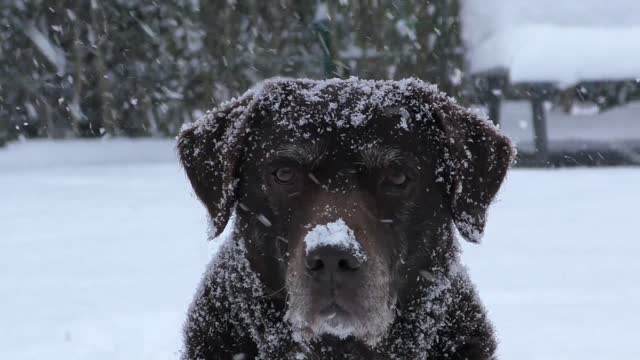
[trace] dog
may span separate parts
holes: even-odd
[[[177,140],[179,156],[192,187],[211,217],[211,237],[217,236],[227,225],[230,234],[209,266],[191,305],[184,328],[183,360],[246,359],[495,359],[496,342],[492,326],[459,258],[458,235],[471,242],[481,241],[488,210],[516,154],[512,143],[487,120],[461,106],[432,85],[416,79],[377,81],[352,78],[320,81],[284,79],[270,79],[182,128]]]

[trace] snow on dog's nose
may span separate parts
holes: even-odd
[[[306,255],[305,260],[305,268],[307,272],[319,285],[328,289],[335,289],[343,284],[356,281],[354,275],[360,270],[361,266],[366,260],[366,255],[357,241],[352,231],[341,218],[336,221],[315,227],[304,237]]]
[[[365,262],[367,258],[365,253],[355,237],[353,230],[347,226],[343,219],[338,219],[336,221],[322,225],[317,225],[306,235],[304,239],[306,255],[308,256],[317,249],[324,247],[333,247],[352,254],[354,258],[361,262]]]

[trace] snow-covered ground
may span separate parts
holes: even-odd
[[[136,142],[118,141],[52,143],[47,141],[16,144],[0,151],[0,359],[25,360],[176,359],[180,343],[180,328],[185,312],[212,249],[205,242],[206,218],[175,159],[171,141],[148,140]],[[536,360],[640,359],[640,348],[634,344],[640,336],[640,280],[640,245],[637,232],[640,168],[608,168],[560,170],[513,170],[492,211],[484,242],[481,246],[465,245],[464,259],[499,332],[501,359]]]
[[[172,142],[166,141],[129,142],[125,141],[88,142],[75,141],[67,143],[35,142],[13,145],[0,151],[0,359],[50,359],[54,360],[91,359],[117,360],[122,359],[177,359],[180,330],[186,309],[208,258],[205,239],[206,219],[175,159]]]

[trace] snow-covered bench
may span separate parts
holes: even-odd
[[[501,98],[531,100],[537,157],[547,159],[548,147],[544,102],[563,90],[581,84],[581,89],[597,88],[609,83],[620,92],[620,98],[631,83],[636,89],[640,79],[640,2],[635,0],[585,0],[578,2],[570,0],[463,0],[462,14],[463,32],[470,70],[474,77],[484,80],[490,117],[499,123]]]

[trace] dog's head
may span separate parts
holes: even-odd
[[[351,79],[325,81],[297,80],[272,80],[213,111],[196,124],[185,128],[179,136],[178,144],[181,160],[195,192],[209,211],[216,234],[222,231],[233,209],[237,211],[237,237],[244,239],[251,267],[260,275],[270,297],[286,301],[288,321],[304,336],[311,338],[325,334],[341,337],[352,336],[372,346],[384,335],[396,315],[395,308],[409,292],[418,277],[444,271],[455,251],[452,223],[464,238],[477,243],[483,233],[487,209],[499,188],[514,155],[511,143],[490,124],[460,106],[433,87],[418,80],[392,81],[367,81]]]

